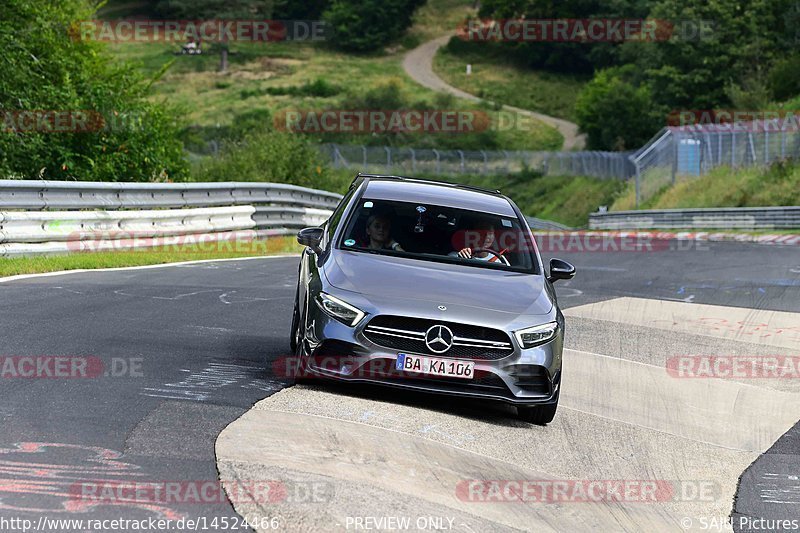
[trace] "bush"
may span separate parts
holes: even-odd
[[[265,88],[247,89],[241,91],[241,98],[246,99],[254,96],[267,95],[280,96],[285,95],[315,97],[327,98],[338,95],[342,89],[338,86],[330,83],[320,78],[318,78],[312,82],[307,82],[300,86],[270,87]]]
[[[34,178],[118,181],[147,181],[186,178],[188,164],[184,160],[182,146],[177,137],[179,129],[174,118],[178,114],[167,106],[147,101],[148,82],[128,65],[115,62],[100,43],[81,39],[69,31],[77,21],[94,19],[94,11],[85,0],[65,0],[55,3],[44,0],[7,0],[3,6],[3,15],[0,19],[0,47],[3,51],[3,74],[0,78],[0,106],[11,132],[0,133],[0,175]],[[97,127],[77,132],[44,133],[37,131],[21,132],[14,117],[31,110],[72,113],[81,112],[97,117]]]
[[[576,115],[581,131],[587,134],[587,148],[598,150],[629,150],[639,148],[649,140],[666,122],[666,110],[655,107],[649,88],[645,85],[637,87],[624,79],[625,69],[614,68],[600,71],[579,95],[576,104]]]
[[[215,158],[205,158],[196,163],[193,172],[195,180],[203,182],[216,181],[253,181],[286,183],[315,188],[330,188],[331,175],[315,145],[311,144],[299,135],[273,131],[256,131],[247,134],[237,141],[228,141],[223,144],[219,156]]]
[[[414,11],[426,2],[423,0],[333,0],[330,6],[323,15],[323,19],[327,22],[332,33],[331,40],[336,47],[353,52],[365,52],[375,50],[399,38],[411,24]]]
[[[773,97],[779,101],[784,101],[796,96],[800,96],[800,54],[796,54],[775,64],[769,74],[769,84]]]

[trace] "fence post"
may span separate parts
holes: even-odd
[[[503,152],[505,159],[505,164],[506,174],[510,173],[510,158],[508,152],[504,150]]]
[[[488,159],[486,151],[482,150],[481,153],[483,156],[483,166],[482,173],[487,175],[488,171]]]
[[[786,130],[785,126],[784,126],[781,131],[781,159],[785,159],[786,145]]]
[[[673,145],[673,157],[671,173],[671,182],[674,186],[676,182],[676,176],[678,168],[679,150],[681,136],[674,133],[672,137]]]
[[[386,152],[387,160],[387,172],[390,173],[392,172],[392,163],[391,150],[388,146],[384,148]]]
[[[412,158],[412,172],[416,173],[416,167],[417,169],[416,161],[415,150],[412,148],[410,148],[410,150]]]
[[[748,140],[751,151],[751,153],[753,161],[753,165],[755,165],[757,161],[753,138],[751,130],[749,133],[748,131]]]
[[[433,149],[433,152],[436,158],[436,170],[437,174],[441,174],[440,155],[438,151],[439,150]]]
[[[634,164],[635,172],[635,206],[637,210],[640,204],[641,190],[641,172],[639,162],[632,160],[630,161]]]
[[[734,168],[736,167],[736,159],[735,155],[736,151],[736,141],[735,122],[732,126],[731,137],[731,167]]]
[[[464,154],[462,150],[457,151],[460,157],[460,170],[462,174],[465,173],[465,163]]]
[[[334,143],[332,145],[334,152],[334,168],[340,168],[340,161],[344,160],[338,148],[338,146]]]
[[[362,145],[362,156],[363,162],[362,166],[366,171],[367,165],[367,147],[364,145]]]

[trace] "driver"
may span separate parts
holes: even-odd
[[[480,218],[474,226],[474,231],[478,233],[480,245],[475,248],[469,247],[465,247],[457,251],[450,252],[449,256],[482,261],[493,262],[498,262],[510,267],[510,263],[504,255],[507,251],[507,249],[497,252],[491,252],[486,250],[491,250],[496,241],[496,232],[494,222],[488,218]]]

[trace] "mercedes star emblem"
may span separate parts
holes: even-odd
[[[427,347],[434,353],[443,353],[449,350],[453,344],[453,333],[448,327],[441,325],[435,325],[428,329],[425,336],[425,342]]]

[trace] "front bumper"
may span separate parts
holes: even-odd
[[[313,314],[306,330],[302,369],[305,377],[353,383],[365,383],[437,394],[486,399],[516,405],[535,405],[550,404],[557,401],[560,385],[563,344],[563,326],[555,338],[546,344],[525,350],[516,345],[512,354],[497,360],[455,359],[474,362],[474,376],[471,380],[401,372],[394,367],[398,352],[373,343],[364,335],[363,330],[370,317],[365,319],[355,328],[351,328],[333,319],[317,309]],[[432,357],[423,353],[403,352],[409,354]],[[445,354],[436,357],[449,359]]]

